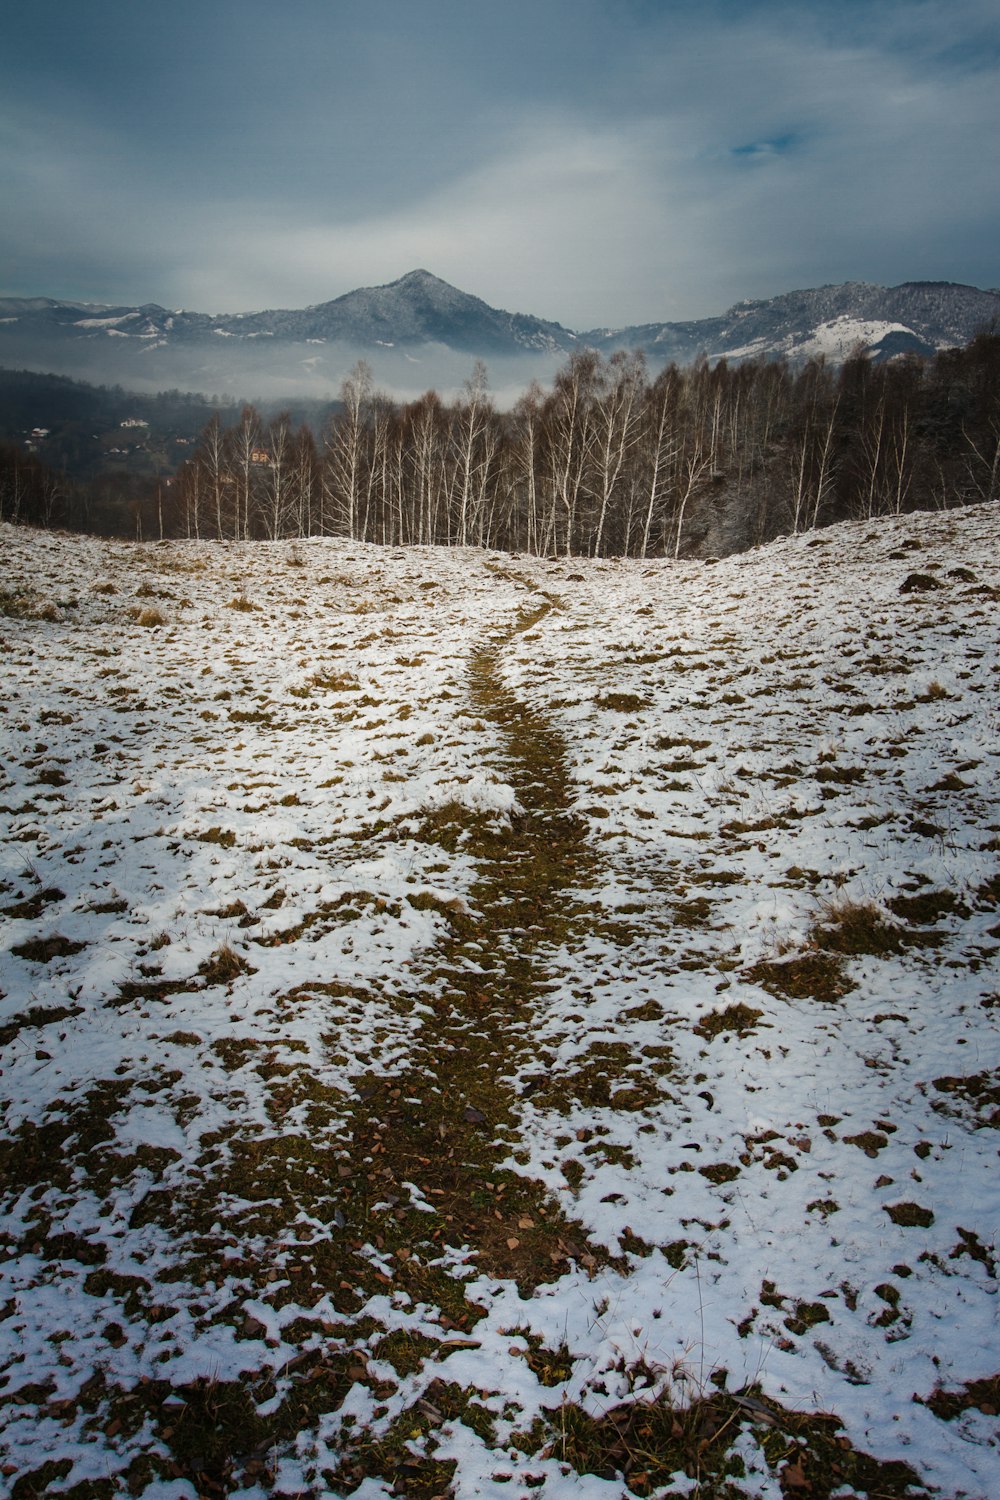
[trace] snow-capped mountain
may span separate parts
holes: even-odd
[[[271,310],[241,314],[208,315],[183,310],[171,311],[156,304],[110,307],[46,299],[0,299],[0,339],[15,338],[29,330],[40,339],[88,340],[131,339],[163,346],[214,338],[241,340],[266,339],[295,342],[341,342],[367,349],[437,343],[469,354],[514,354],[525,350],[548,351],[572,348],[575,336],[555,322],[499,310],[423,270],[416,270],[387,285],[355,290],[336,299],[299,310]]]
[[[378,381],[397,392],[458,385],[467,373],[469,357],[484,357],[509,389],[550,375],[573,348],[644,349],[653,367],[697,358],[808,357],[822,355],[840,361],[861,344],[878,359],[965,343],[980,329],[1000,323],[1000,291],[940,282],[913,282],[890,288],[856,282],[792,292],[767,300],[741,302],[716,318],[574,332],[553,321],[498,309],[420,269],[386,285],[361,289],[304,309],[211,315],[146,304],[138,307],[97,305],[43,298],[0,298],[0,365],[61,373],[141,388],[181,387],[259,395],[308,390],[316,394],[334,389],[359,354],[372,360]]]
[[[657,363],[688,362],[703,352],[709,356],[736,359],[782,355],[793,359],[824,356],[840,362],[860,344],[876,357],[888,358],[905,352],[932,353],[939,348],[966,344],[979,330],[1000,320],[1000,292],[945,282],[910,282],[889,288],[867,283],[853,282],[785,293],[767,300],[740,301],[717,319],[648,324],[618,329],[598,329],[580,335],[581,341],[609,351],[618,348],[643,348]]]
[[[508,354],[527,350],[542,351],[565,350],[575,343],[574,335],[560,325],[531,316],[495,309],[479,298],[455,288],[425,270],[416,270],[385,286],[360,289],[297,313],[265,313],[254,316],[253,322],[280,336],[293,329],[311,337],[339,340],[360,345],[391,346],[437,342],[474,355],[491,353]]]

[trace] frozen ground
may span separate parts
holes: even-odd
[[[115,544],[3,527],[0,585],[2,779],[0,1469],[11,1496],[418,1495],[993,1496],[1000,1493],[996,1237],[1000,1214],[998,675],[1000,518],[985,507],[832,529],[715,563],[543,561],[443,550],[384,551],[327,540],[269,545]]]

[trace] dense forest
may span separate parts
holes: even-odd
[[[477,363],[459,399],[447,404],[433,391],[403,406],[374,390],[368,366],[358,363],[321,423],[296,423],[287,411],[270,417],[251,406],[210,416],[197,442],[172,473],[144,476],[101,475],[86,484],[71,483],[36,456],[13,446],[0,447],[0,515],[3,519],[112,534],[244,540],[327,534],[388,544],[468,545],[545,554],[647,557],[737,550],[782,533],[802,531],[841,520],[1000,499],[1000,336],[983,333],[965,348],[874,364],[860,352],[839,368],[815,361],[795,369],[779,361],[670,367],[651,377],[641,355],[575,352],[546,391],[534,385],[509,412],[495,408],[484,365]]]

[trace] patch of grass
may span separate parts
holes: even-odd
[[[241,919],[240,925],[251,925],[253,921],[245,923],[242,919],[252,917],[243,899],[238,898],[224,906],[205,909],[205,914],[214,917],[230,919],[237,918]]]
[[[741,1174],[741,1167],[731,1163],[715,1163],[697,1168],[700,1174],[716,1185],[721,1185],[734,1180]]]
[[[214,951],[210,958],[198,966],[198,972],[203,978],[207,986],[231,983],[243,974],[254,974],[256,970],[226,942]]]
[[[862,767],[852,766],[843,766],[835,764],[821,764],[814,774],[815,780],[821,783],[832,783],[849,785],[861,783],[865,778],[865,772]]]
[[[684,736],[659,736],[652,741],[652,749],[660,751],[674,750],[682,748],[694,751],[706,749],[712,745],[710,740],[697,739]]]
[[[1000,1129],[1000,1069],[991,1069],[975,1074],[960,1076],[943,1076],[932,1081],[934,1089],[947,1097],[949,1104],[954,1100],[954,1113],[969,1115],[974,1126]],[[940,1112],[951,1112],[943,1101],[932,1106]]]
[[[262,1044],[254,1038],[244,1038],[229,1037],[216,1039],[211,1045],[211,1051],[219,1058],[227,1071],[233,1072],[247,1065]]]
[[[957,1226],[959,1241],[950,1253],[949,1259],[954,1260],[966,1257],[978,1262],[985,1267],[987,1275],[996,1281],[998,1273],[997,1259],[993,1251],[984,1244],[976,1233]]]
[[[675,925],[693,928],[698,928],[708,925],[713,911],[713,903],[709,898],[697,896],[687,897],[678,896],[671,899],[671,914]]]
[[[74,1466],[71,1458],[61,1460],[47,1460],[37,1467],[20,1475],[11,1486],[10,1493],[11,1500],[38,1500],[53,1493],[52,1487],[67,1476]]]
[[[918,695],[917,702],[928,702],[946,700],[952,696],[947,689],[935,679],[927,687],[924,692]]]
[[[32,594],[26,590],[18,590],[0,589],[0,616],[13,619],[25,619],[32,618],[35,614],[37,607],[34,603]]]
[[[159,628],[167,623],[166,617],[158,608],[152,607],[142,608],[131,612],[135,623],[142,628]]]
[[[259,606],[253,603],[248,597],[245,592],[242,592],[228,601],[225,607],[236,612],[249,613],[258,611]]]
[[[927,792],[959,792],[969,790],[972,785],[954,772],[949,772],[927,788]]]
[[[9,918],[34,920],[41,916],[46,906],[65,899],[65,893],[56,887],[49,887],[0,909],[0,914]]]
[[[15,1017],[0,1027],[0,1046],[7,1046],[23,1029],[44,1027],[81,1014],[82,1008],[78,1006],[53,1006],[49,1007],[33,1006],[27,1011]]]
[[[661,1099],[658,1075],[670,1076],[673,1071],[673,1054],[667,1048],[665,1058],[637,1057],[627,1043],[598,1041],[592,1044],[585,1055],[557,1071],[552,1071],[545,1076],[534,1096],[543,1107],[563,1114],[578,1106],[586,1108],[610,1108],[632,1112],[648,1108]]]
[[[400,1377],[411,1375],[423,1368],[425,1361],[436,1357],[440,1349],[440,1341],[411,1330],[397,1329],[377,1341],[372,1348],[372,1357],[389,1363]]]
[[[760,1010],[741,1003],[734,1003],[720,1011],[711,1012],[701,1018],[694,1028],[698,1033],[710,1039],[724,1033],[735,1033],[741,1036],[753,1030],[757,1022],[764,1013]]]
[[[940,590],[943,586],[941,582],[927,573],[914,572],[909,574],[900,586],[899,592],[904,595],[918,593],[923,593]]]
[[[889,1216],[894,1224],[904,1227],[930,1227],[934,1222],[934,1215],[931,1210],[914,1202],[903,1202],[901,1203],[883,1205],[883,1209]]]
[[[594,699],[595,706],[603,710],[626,713],[638,712],[648,707],[651,700],[635,694],[620,692],[607,692]]]
[[[57,766],[43,768],[34,780],[34,785],[46,785],[56,787],[68,785],[69,779],[61,768]]]
[[[542,1386],[550,1388],[561,1384],[571,1378],[575,1362],[575,1358],[565,1343],[554,1349],[548,1348],[541,1337],[529,1331],[513,1330],[525,1341],[527,1348],[522,1350],[515,1348],[511,1352],[521,1355]]]
[[[307,684],[310,688],[324,691],[346,693],[360,691],[360,683],[352,674],[343,672],[316,671],[307,680]]]
[[[940,1420],[952,1421],[967,1411],[975,1409],[990,1417],[996,1417],[1000,1411],[1000,1373],[993,1376],[970,1381],[957,1389],[949,1390],[937,1385],[929,1397],[922,1401]]]
[[[336,1471],[324,1471],[322,1478],[331,1493],[353,1493],[365,1479],[381,1479],[392,1484],[393,1493],[419,1500],[442,1500],[454,1494],[451,1482],[456,1468],[456,1460],[439,1460],[434,1456],[437,1446],[435,1430],[444,1420],[459,1421],[475,1430],[477,1423],[474,1410],[488,1419],[489,1414],[460,1387],[436,1380],[428,1387],[424,1397],[401,1414],[386,1431],[376,1437],[369,1431],[362,1431],[352,1442],[349,1434],[341,1436],[342,1454]]]
[[[843,1138],[845,1142],[855,1145],[868,1157],[874,1159],[888,1144],[888,1137],[881,1132],[869,1130],[852,1135],[845,1135]]]
[[[827,1306],[821,1302],[812,1302],[798,1301],[795,1306],[794,1312],[784,1320],[784,1326],[796,1336],[800,1336],[810,1328],[830,1321],[830,1315]]]
[[[875,902],[846,899],[830,900],[823,905],[820,916],[813,930],[813,937],[817,947],[840,954],[851,955],[882,955],[899,952],[902,945],[898,927],[887,921],[884,913]]]
[[[387,914],[397,919],[401,913],[400,904],[367,891],[342,892],[336,899],[305,915],[294,925],[281,930],[253,936],[254,943],[262,947],[271,948],[286,945],[309,932],[314,940],[347,923],[358,920],[365,910]],[[264,905],[282,905],[273,899]]]
[[[229,718],[232,723],[241,724],[254,724],[277,728],[284,728],[284,724],[276,720],[273,713],[269,710],[259,709],[242,709],[234,708],[229,711]]]
[[[194,840],[201,842],[215,844],[225,848],[232,848],[236,842],[236,834],[231,830],[223,830],[220,826],[216,825],[202,832],[191,835]]]
[[[932,889],[913,894],[900,894],[887,900],[886,905],[893,914],[907,922],[922,926],[935,923],[944,916],[951,915],[965,917],[969,915],[969,907],[954,891]]]
[[[87,945],[84,941],[74,941],[61,934],[57,933],[44,938],[34,938],[13,946],[10,951],[16,956],[28,961],[46,964],[59,957],[71,956],[84,950]]]
[[[425,813],[418,826],[411,836],[422,843],[437,844],[450,853],[468,846],[472,840],[484,837],[493,820],[453,799]]]
[[[560,1461],[580,1475],[593,1474],[609,1482],[622,1481],[630,1494],[644,1498],[675,1493],[670,1485],[674,1475],[683,1474],[705,1500],[729,1500],[743,1492],[739,1482],[747,1474],[743,1458],[732,1451],[741,1435],[750,1427],[762,1457],[786,1496],[809,1495],[824,1500],[849,1489],[882,1500],[916,1500],[930,1495],[910,1466],[898,1461],[880,1461],[855,1449],[833,1415],[792,1413],[753,1389],[730,1394],[725,1391],[725,1371],[718,1374],[719,1389],[685,1402],[672,1398],[669,1392],[615,1406],[597,1419],[569,1401],[545,1413],[544,1419],[527,1432],[515,1434],[511,1444],[526,1453]]]
[[[761,961],[745,972],[745,977],[775,995],[793,999],[811,999],[826,1002],[833,1002],[841,999],[856,987],[846,974],[842,955],[811,948],[804,952],[775,959]]]

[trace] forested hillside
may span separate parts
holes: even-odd
[[[304,422],[288,411],[270,417],[249,404],[231,418],[217,410],[177,466],[142,484],[76,486],[56,480],[37,459],[9,450],[0,456],[0,518],[114,534],[244,540],[327,534],[388,544],[474,545],[543,555],[662,556],[721,554],[844,519],[868,518],[997,498],[1000,477],[1000,337],[983,333],[965,348],[878,364],[859,353],[838,369],[819,360],[797,368],[781,360],[672,366],[652,377],[640,354],[580,351],[572,355],[547,391],[533,385],[510,412],[499,410],[490,396],[486,367],[478,362],[459,400],[446,404],[433,390],[403,406],[376,391],[363,361],[343,384],[340,403]]]

